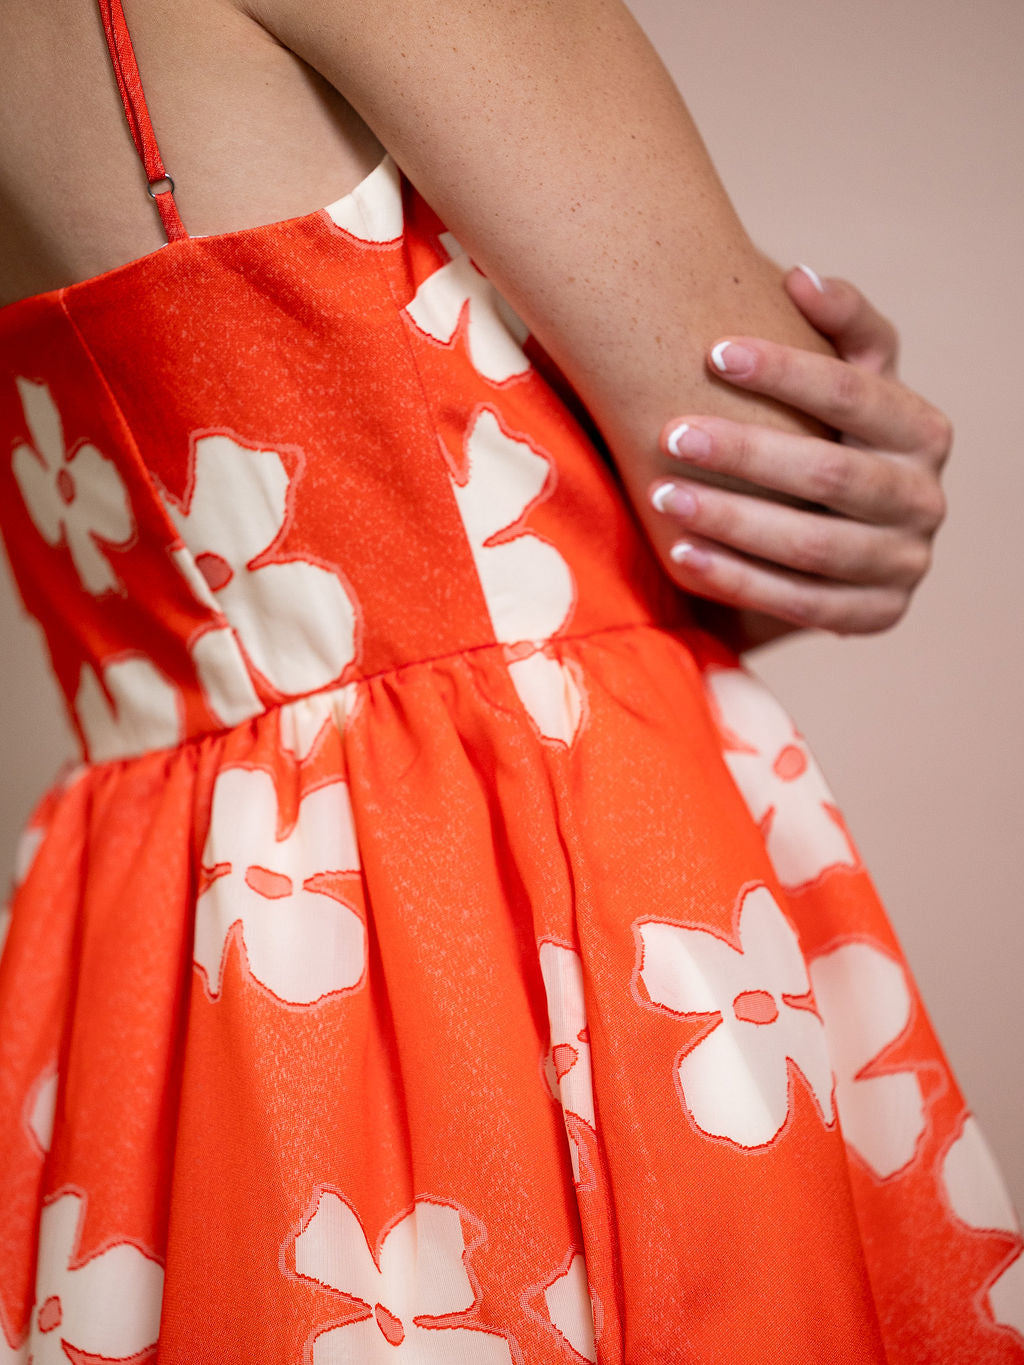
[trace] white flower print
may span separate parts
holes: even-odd
[[[477,1297],[466,1266],[467,1252],[458,1209],[423,1198],[386,1230],[376,1255],[372,1254],[361,1224],[348,1203],[333,1191],[322,1191],[313,1214],[295,1240],[296,1273],[360,1301],[367,1308],[367,1316],[323,1332],[314,1339],[312,1365],[464,1365],[511,1365],[512,1357],[506,1337],[475,1326],[436,1326],[425,1320],[471,1310]]]
[[[299,559],[253,565],[278,539],[286,523],[290,479],[277,451],[249,448],[225,433],[202,436],[195,440],[193,480],[184,510],[165,496],[168,511],[192,562],[178,552],[174,558],[198,598],[227,619],[256,671],[284,696],[314,691],[333,682],[354,657],[355,610],[336,571]],[[254,695],[241,684],[236,669],[225,686],[233,716],[254,705]],[[225,707],[215,684],[211,698],[215,711]],[[217,668],[227,666],[222,647]]]
[[[235,631],[227,624],[211,626],[202,630],[190,640],[189,650],[199,683],[209,709],[223,726],[230,728],[262,712],[265,708],[258,698]],[[219,605],[195,560],[187,548],[182,545],[170,549],[171,558],[198,600],[203,603],[218,620],[223,620]]]
[[[705,673],[705,684],[714,703],[726,743],[724,759],[753,816],[764,832],[768,854],[781,884],[790,890],[814,880],[826,869],[836,865],[857,866],[856,854],[830,811],[835,809],[835,801],[813,756],[783,707],[761,681],[743,669],[712,668]]]
[[[178,689],[145,656],[122,657],[102,666],[103,685],[90,665],[83,665],[74,702],[74,709],[86,741],[90,761],[100,762],[172,746],[180,742],[184,734]]]
[[[394,242],[403,235],[404,223],[400,174],[397,166],[389,154],[356,189],[326,207],[325,211],[336,225],[361,241],[379,244]]]
[[[594,1316],[588,1285],[584,1256],[577,1251],[572,1257],[567,1268],[545,1287],[544,1296],[551,1323],[576,1354],[595,1365],[597,1361]]]
[[[308,758],[323,739],[326,727],[332,726],[342,730],[355,709],[358,699],[357,684],[351,683],[342,687],[299,698],[277,708],[279,743],[283,752],[291,753],[297,762],[301,762]]]
[[[277,838],[278,806],[273,778],[263,770],[237,768],[224,770],[216,780],[202,865],[212,879],[197,901],[193,958],[205,977],[209,994],[215,998],[220,994],[227,940],[232,927],[239,922],[249,970],[256,981],[285,1003],[308,1006],[328,994],[352,988],[363,978],[367,938],[362,920],[352,908],[307,883],[324,873],[358,872],[359,860],[346,783],[337,780],[304,795],[295,826],[285,838]]]
[[[23,1114],[24,1125],[41,1154],[46,1154],[50,1148],[55,1117],[58,1082],[57,1068],[55,1062],[45,1069],[38,1077],[27,1098]]]
[[[1001,1233],[1017,1239],[1018,1246],[987,1286],[988,1304],[996,1324],[1012,1328],[1024,1338],[1024,1253],[1021,1246],[1021,1226],[996,1162],[976,1118],[968,1114],[959,1134],[946,1152],[941,1165],[940,1176],[951,1207],[957,1218],[971,1229]]]
[[[217,720],[226,728],[232,728],[265,710],[257,695],[240,650],[235,633],[229,626],[211,628],[200,633],[190,644],[190,653],[199,683],[208,706]]]
[[[809,969],[814,998],[825,1025],[826,1038],[836,1081],[835,1097],[840,1126],[846,1142],[879,1179],[886,1179],[912,1162],[926,1127],[925,1102],[918,1077],[913,1070],[886,1071],[883,1066],[878,1075],[861,1074],[907,1031],[912,1016],[913,1002],[902,966],[870,943],[851,940],[812,959]]]
[[[464,310],[468,307],[467,344],[473,367],[485,378],[497,383],[528,373],[532,366],[521,348],[529,331],[490,281],[480,272],[451,233],[443,232],[439,240],[451,259],[422,282],[405,310],[420,331],[444,344],[452,342]]]
[[[32,1318],[27,1365],[67,1365],[73,1350],[90,1359],[117,1361],[129,1359],[158,1341],[164,1271],[158,1263],[127,1242],[113,1245],[82,1263],[78,1255],[79,1231],[84,1210],[84,1198],[76,1193],[65,1193],[44,1207],[41,1218],[35,1307]]]
[[[60,416],[47,385],[16,376],[16,384],[33,444],[14,447],[13,472],[35,527],[50,546],[66,545],[83,587],[94,596],[122,587],[99,543],[123,547],[133,538],[135,526],[127,491],[114,463],[91,444],[83,444],[69,454],[66,450]]]
[[[569,566],[556,548],[532,532],[523,530],[495,543],[499,532],[508,533],[522,518],[528,506],[539,498],[551,474],[551,462],[525,442],[505,436],[492,409],[482,408],[467,437],[468,474],[464,482],[452,479],[454,496],[465,528],[497,641],[510,645],[527,644],[533,651],[510,662],[508,670],[522,702],[543,736],[569,745],[577,732],[584,707],[580,687],[570,667],[542,652],[545,640],[564,626],[575,602],[575,586]]]
[[[580,729],[584,711],[584,696],[582,686],[574,664],[551,657],[540,648],[535,648],[533,652],[507,662],[507,668],[518,696],[543,737],[570,746]]]
[[[678,1063],[678,1076],[683,1102],[697,1127],[710,1137],[723,1138],[747,1149],[773,1142],[785,1124],[790,1110],[790,1064],[803,1077],[827,1125],[833,1123],[832,1077],[822,1020],[809,1008],[794,1006],[793,999],[810,995],[810,983],[797,936],[767,887],[760,883],[742,894],[737,948],[709,930],[653,920],[638,922],[641,951],[639,975],[651,1003],[681,1015],[718,1014],[719,1018]]]
[[[13,1344],[10,1336],[7,1331],[3,1316],[2,1305],[0,1305],[0,1365],[24,1365],[27,1359],[28,1345],[27,1336],[22,1346],[18,1347]]]
[[[565,1113],[575,1115],[593,1130],[595,1123],[590,1047],[584,1003],[582,963],[579,954],[571,948],[549,940],[540,943],[539,958],[546,995],[550,1028],[550,1045],[546,1061],[549,1083],[555,1098],[560,1100]],[[580,1183],[580,1155],[574,1131],[567,1125],[574,1179]]]

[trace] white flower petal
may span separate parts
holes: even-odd
[[[73,563],[84,588],[93,595],[98,596],[106,592],[119,590],[120,585],[119,578],[92,536],[87,521],[70,517],[65,520],[66,539]]]
[[[1002,1175],[978,1121],[973,1115],[968,1115],[959,1136],[949,1148],[942,1165],[942,1177],[947,1195],[956,1216],[969,1227],[976,1229],[990,1229],[1011,1234],[1019,1234],[1021,1229],[1015,1208],[1004,1183]]]
[[[84,1200],[76,1193],[67,1193],[46,1205],[41,1214],[36,1298],[29,1352],[35,1365],[67,1365],[62,1340],[83,1353],[111,1359],[132,1357],[158,1341],[163,1275],[160,1265],[128,1243],[116,1244],[80,1264],[77,1249],[78,1233],[84,1213]],[[61,1317],[59,1330],[43,1331],[39,1328],[39,1310],[53,1297],[59,1299]]]
[[[205,553],[217,554],[235,569],[242,568],[275,541],[285,519],[289,477],[279,454],[272,450],[253,450],[223,434],[201,437],[195,442],[193,483],[187,512],[168,502],[168,511],[180,535],[195,559]]]
[[[255,570],[238,572],[217,595],[219,607],[237,632],[255,669],[285,696],[323,688],[338,678],[355,656],[355,614],[351,602],[336,573],[306,562],[270,563]]]
[[[593,1309],[589,1295],[584,1257],[576,1252],[565,1272],[554,1279],[545,1290],[545,1300],[552,1323],[573,1349],[586,1360],[597,1363]]]
[[[114,463],[91,445],[82,445],[73,456],[65,468],[74,482],[75,495],[65,514],[65,520],[86,527],[96,537],[112,544],[123,545],[133,537],[135,526],[127,489]]]
[[[324,1191],[320,1195],[315,1212],[295,1241],[295,1265],[298,1274],[365,1302],[371,1307],[376,1303],[380,1274],[375,1264],[360,1222],[347,1202],[331,1191]]]
[[[413,1210],[392,1227],[386,1235],[380,1254],[381,1280],[379,1298],[405,1322],[422,1315],[437,1316],[468,1309],[474,1304],[475,1296],[463,1259],[464,1245],[460,1216],[456,1208],[418,1199]]]
[[[551,471],[550,461],[525,442],[505,436],[494,413],[485,407],[478,416],[466,442],[470,469],[464,485],[452,479],[453,492],[467,535],[497,640],[507,643],[546,639],[562,627],[571,612],[575,596],[575,586],[569,566],[555,547],[528,530],[500,544],[487,543],[497,534],[517,522],[543,489]]]
[[[515,689],[542,737],[570,746],[578,733],[583,715],[584,703],[581,688],[569,665],[538,650],[529,656],[510,662],[507,667]]]
[[[476,268],[452,235],[442,234],[442,243],[454,257],[420,284],[413,299],[405,310],[421,332],[443,343],[449,343],[455,334],[462,311],[469,304],[468,347],[473,365],[482,376],[498,383],[528,372],[532,368],[520,345],[527,331],[505,300],[501,300],[494,286]]]
[[[386,156],[374,171],[353,191],[327,206],[325,211],[337,225],[360,240],[376,243],[394,242],[403,235],[404,224],[401,183],[398,167],[390,156]]]
[[[771,763],[782,748],[793,741],[796,736],[794,724],[782,706],[761,681],[742,668],[716,668],[709,669],[705,675],[705,683],[715,703],[724,726],[742,742],[751,745]]]
[[[575,1114],[591,1126],[595,1125],[591,1056],[589,1041],[581,1036],[587,1029],[581,956],[570,947],[544,940],[539,947],[539,959],[545,988],[550,1030],[549,1056],[556,1071],[561,1070],[562,1074],[556,1083],[564,1110]],[[554,1053],[557,1048],[571,1048],[576,1055],[574,1061],[567,1052],[560,1057],[561,1067],[554,1061]]]
[[[803,779],[785,786],[780,782],[771,794],[775,810],[766,842],[768,853],[780,882],[790,888],[803,885],[819,876],[825,869],[836,866],[856,866],[857,859],[846,836],[824,805],[824,800],[834,805],[834,799],[821,777],[816,765],[812,761]]]
[[[651,1001],[680,1014],[712,1013],[722,1011],[744,986],[735,974],[741,967],[739,953],[709,930],[685,929],[670,923],[650,922],[637,926],[643,946],[642,980]]]
[[[92,667],[83,665],[73,707],[86,739],[91,762],[100,762],[173,746],[184,737],[178,689],[144,656],[134,656],[117,660],[102,668],[109,701]]]
[[[58,1084],[56,1065],[46,1069],[37,1079],[30,1095],[26,1117],[27,1126],[40,1150],[45,1154],[50,1148],[54,1124]]]
[[[856,866],[858,859],[846,836],[825,806],[836,804],[818,764],[782,706],[760,679],[741,668],[714,668],[706,671],[705,682],[724,743],[723,757],[755,823],[761,826],[771,811],[765,847],[780,883],[789,890],[807,884],[833,865]],[[755,752],[744,752],[737,744]]]
[[[234,632],[229,626],[206,630],[193,642],[190,653],[207,705],[223,726],[231,728],[265,710],[256,693]]]
[[[754,1148],[770,1142],[784,1126],[788,1112],[787,1078],[784,1053],[766,1034],[771,1025],[759,1030],[755,1026],[731,1027],[723,1021],[680,1061],[679,1075],[685,1101],[696,1125],[707,1135],[727,1138],[743,1147]]]
[[[15,380],[33,446],[44,466],[54,477],[63,464],[65,457],[65,440],[59,413],[49,388],[45,383],[38,383],[17,375]]]
[[[1024,1338],[1024,1253],[1021,1253],[1006,1267],[989,1287],[988,1299],[995,1321],[1002,1325],[1012,1327]]]
[[[810,970],[815,1000],[825,1024],[826,1038],[836,1077],[836,1099],[842,1132],[847,1143],[881,1180],[904,1168],[914,1157],[926,1126],[924,1097],[916,1074],[912,1069],[864,1078],[860,1073],[902,1035],[911,1020],[912,1000],[902,966],[869,943],[854,941],[836,947],[813,960]]]
[[[53,475],[45,469],[31,448],[22,444],[14,450],[12,462],[13,473],[30,516],[40,534],[49,545],[54,547],[62,541],[64,505],[57,491]]]

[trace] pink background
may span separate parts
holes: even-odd
[[[822,634],[777,644],[749,661],[794,715],[815,751],[897,929],[954,1069],[1002,1164],[1019,1208],[1024,1206],[1024,1024],[1021,1017],[1024,914],[1020,861],[1024,846],[1021,587],[1020,521],[1024,510],[1024,444],[1010,421],[1020,409],[1020,346],[1024,283],[1020,263],[1024,201],[1024,103],[1018,69],[1024,45],[1024,10],[1018,0],[906,0],[900,4],[821,5],[820,0],[700,7],[673,0],[633,0],[632,5],[683,91],[738,211],[755,242],[785,266],[799,261],[855,280],[901,327],[905,379],[945,408],[955,423],[958,440],[944,480],[951,509],[937,541],[935,566],[902,624],[882,636],[839,639]],[[4,571],[0,585],[0,686],[7,701],[0,733],[0,878],[11,867],[18,827],[73,746],[37,631],[18,609]]]

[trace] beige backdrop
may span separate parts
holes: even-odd
[[[910,958],[940,1037],[1005,1169],[1019,1207],[1024,1206],[1024,1027],[1021,1022],[1024,909],[1020,876],[1024,758],[1020,713],[1022,668],[1020,519],[1024,506],[1024,447],[1017,432],[1024,300],[1020,262],[1024,205],[1024,107],[1020,79],[1024,10],[1019,0],[910,0],[839,5],[812,0],[701,6],[674,0],[632,0],[687,99],[731,195],[756,242],[783,264],[804,260],[823,273],[845,274],[860,284],[902,327],[905,377],[951,413],[959,436],[946,478],[951,511],[938,540],[935,566],[906,619],[890,634],[841,640],[822,635],[772,646],[753,664],[796,717],[820,760]],[[72,744],[34,627],[21,617],[5,584],[1,686],[8,703],[0,740],[0,867],[10,868],[17,829]]]

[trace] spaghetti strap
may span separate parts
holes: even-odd
[[[154,133],[129,32],[120,0],[98,0],[116,78],[132,136],[146,171],[149,193],[156,203],[169,242],[188,237],[173,197],[174,183],[166,171]],[[170,187],[154,193],[153,186],[165,179]]]

